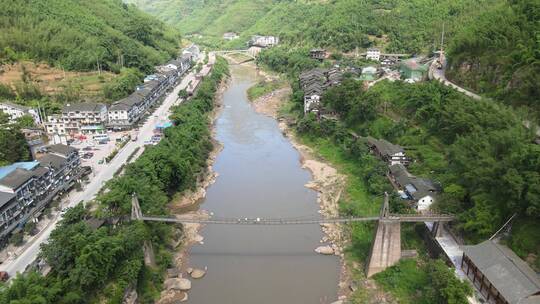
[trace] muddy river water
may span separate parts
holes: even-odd
[[[319,224],[282,226],[208,225],[202,228],[201,233],[204,237],[204,244],[194,245],[190,250],[189,264],[194,267],[208,267],[208,272],[203,279],[193,281],[192,289],[189,293],[189,303],[205,304],[222,303],[229,304],[330,303],[336,300],[340,264],[337,257],[320,255],[314,252],[323,236]],[[311,179],[310,173],[301,167],[299,154],[282,134],[275,120],[255,112],[247,99],[247,89],[256,82],[256,71],[251,67],[231,65],[232,81],[223,96],[223,107],[215,125],[216,139],[222,143],[223,147],[214,164],[214,169],[219,175],[215,183],[209,187],[201,208],[213,213],[215,217],[254,218],[287,218],[318,217],[317,193],[303,186]]]

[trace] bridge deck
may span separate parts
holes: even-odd
[[[144,221],[151,221],[179,223],[220,224],[249,225],[302,225],[309,224],[332,223],[343,223],[358,222],[375,221],[381,219],[379,216],[365,217],[350,217],[328,218],[296,219],[275,219],[253,218],[211,218],[207,219],[193,218],[179,218],[152,216],[142,216],[140,219]],[[385,219],[391,220],[394,219],[403,222],[445,222],[452,221],[455,217],[446,215],[412,215],[402,216],[404,215],[394,216],[392,215]]]

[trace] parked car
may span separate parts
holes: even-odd
[[[94,149],[90,146],[88,146],[82,149],[85,151],[91,151]]]
[[[87,159],[89,159],[93,157],[94,153],[90,152],[86,152],[82,157],[82,158]]]
[[[84,176],[88,175],[92,172],[92,168],[89,166],[82,166],[81,169],[81,175]]]

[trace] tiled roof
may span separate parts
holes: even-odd
[[[61,144],[55,144],[47,147],[47,150],[52,153],[59,154],[67,157],[69,154],[79,151],[75,148],[67,145]]]
[[[18,188],[28,181],[33,178],[33,176],[32,171],[25,170],[25,169],[18,168],[8,174],[0,180],[0,184],[12,189],[16,189]]]
[[[0,167],[0,179],[4,177],[10,173],[18,168],[26,169],[27,170],[31,170],[40,164],[36,161],[32,161],[30,162],[17,162],[7,166]]]
[[[1,208],[14,198],[15,198],[15,194],[7,192],[1,192],[0,190],[0,208]]]
[[[539,303],[540,298],[532,296],[540,294],[540,281],[537,274],[521,259],[512,251],[508,247],[498,244],[491,240],[487,240],[477,245],[463,247],[464,253],[497,290],[510,304],[533,303]]]
[[[84,112],[98,112],[102,111],[103,107],[105,107],[105,104],[99,103],[87,102],[83,102],[85,103],[75,103],[67,104],[63,107],[62,112],[71,112],[75,111]]]
[[[56,170],[60,170],[61,169],[65,166],[67,161],[66,158],[53,154],[46,154],[40,158],[39,159],[40,164],[45,167],[51,167]]]

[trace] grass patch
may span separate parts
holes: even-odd
[[[271,81],[262,81],[258,83],[251,87],[247,90],[248,98],[251,101],[253,101],[260,97],[268,94],[275,90],[285,86],[288,84],[284,81],[278,80],[273,80]]]
[[[426,272],[420,269],[416,260],[408,260],[402,260],[397,264],[389,268],[385,271],[377,274],[374,277],[377,283],[387,291],[391,292],[393,296],[397,299],[399,303],[406,304],[410,303],[421,304],[430,304],[430,302],[422,296],[422,289],[430,284],[429,278]]]

